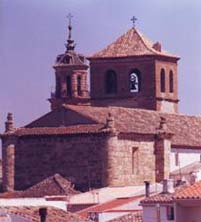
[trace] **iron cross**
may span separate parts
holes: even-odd
[[[71,26],[71,20],[73,17],[71,13],[70,12],[67,16],[67,17],[69,21],[69,26]]]
[[[135,28],[135,24],[137,20],[137,19],[134,15],[131,19],[131,20],[133,23],[133,28]]]

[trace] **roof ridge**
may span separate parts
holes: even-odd
[[[61,177],[59,178],[66,179],[64,178],[59,174],[57,172],[54,176],[53,174],[53,180],[58,184],[62,191],[66,194],[66,191],[63,187],[58,178]],[[70,185],[69,187],[71,187]]]
[[[116,58],[138,56],[156,56],[156,55],[160,56],[171,57],[177,59],[179,59],[179,57],[168,52],[164,50],[158,50],[154,48],[154,42],[152,41],[138,30],[139,29],[133,28],[129,29],[129,30],[109,44],[101,50],[88,57],[89,59],[102,58]]]
[[[154,52],[152,53],[157,54],[156,50],[154,50],[152,46],[149,47],[146,42],[146,41],[150,41],[148,42],[152,43],[151,40],[150,40],[141,33],[138,29],[134,28],[134,30],[138,35],[142,41],[142,42],[145,46],[147,49],[148,50],[151,52]]]

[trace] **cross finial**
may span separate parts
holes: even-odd
[[[67,17],[69,21],[69,26],[71,26],[71,21],[73,17],[71,13],[70,12],[67,16]]]
[[[68,29],[69,33],[68,35],[67,44],[65,44],[66,46],[67,51],[71,51],[74,50],[75,47],[74,40],[71,39],[72,32],[71,34],[72,30],[71,21],[73,17],[71,13],[70,12],[67,16],[67,17],[69,21]]]
[[[135,28],[135,24],[137,20],[137,19],[134,15],[131,19],[131,20],[133,24],[133,28]]]

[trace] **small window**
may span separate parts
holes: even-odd
[[[133,147],[132,150],[132,174],[138,174],[139,166],[139,156],[138,147]]]
[[[59,78],[57,76],[56,81],[56,97],[59,98],[61,97],[61,83]]]
[[[172,93],[174,92],[174,79],[172,69],[169,74],[169,92]]]
[[[175,154],[175,165],[178,166],[179,166],[179,153],[177,151]]]
[[[67,96],[72,96],[72,92],[71,83],[71,77],[69,76],[67,76],[66,81],[67,92],[66,90],[67,94]]]
[[[174,207],[170,206],[167,206],[166,210],[167,208],[167,220],[174,220]]]
[[[129,84],[131,94],[132,93],[136,93],[140,91],[140,72],[138,70],[134,70],[134,71],[130,73],[129,80]]]
[[[108,70],[110,71],[107,71],[105,78],[105,88],[106,94],[116,94],[117,92],[117,77],[116,73],[112,70]]]
[[[77,79],[77,88],[78,96],[81,96],[81,76],[78,76]]]
[[[165,92],[165,70],[163,69],[161,69],[160,78],[160,84],[161,92]]]

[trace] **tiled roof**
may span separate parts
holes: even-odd
[[[159,194],[158,194],[148,197],[141,201],[141,203],[145,204],[148,203],[171,203],[173,200],[173,194],[167,193],[168,194],[161,193]]]
[[[174,193],[162,193],[158,194],[148,197],[141,201],[142,204],[151,203],[170,203],[174,201],[174,200],[189,199],[201,199],[201,181],[199,181],[191,185],[184,185],[176,189]]]
[[[38,135],[60,135],[65,134],[63,135],[72,134],[82,134],[95,133],[99,133],[103,127],[103,125],[101,124],[94,124],[92,125],[79,125],[64,127],[42,127],[24,128],[20,128],[16,129],[15,134],[15,135],[19,136]]]
[[[175,199],[201,199],[201,181],[197,182],[192,185],[184,187],[180,189],[175,193],[174,198]]]
[[[47,210],[47,216],[46,221],[49,222],[85,222],[89,221],[89,220],[82,218],[81,219],[78,215],[70,213],[60,209],[53,207],[45,207]],[[26,206],[28,207],[23,206],[13,207],[15,206],[10,207],[0,207],[0,211],[6,212],[9,213],[23,217],[33,222],[38,222],[40,221],[39,210],[42,206],[40,207]]]
[[[89,211],[90,212],[111,212],[111,210],[124,205],[130,202],[134,201],[138,201],[144,197],[144,195],[141,195],[132,197],[118,198],[104,203],[98,204],[94,206],[92,206],[83,210],[77,213],[79,214],[79,215],[83,217],[87,217]],[[118,210],[116,211],[121,211],[119,210]]]
[[[117,217],[112,219],[106,222],[136,222],[134,221],[139,222],[143,222],[143,215],[142,211],[138,211],[138,212],[129,213],[129,214]]]
[[[118,107],[100,107],[82,106],[68,105],[66,107],[67,111],[72,110],[77,113],[81,113],[86,118],[90,118],[98,123],[102,123],[104,124],[108,115],[108,112],[110,112],[114,118],[116,127],[119,132],[126,133],[152,134],[155,134],[159,125],[160,121],[160,117],[165,117],[167,124],[167,131],[173,133],[172,144],[174,146],[180,146],[184,148],[188,147],[201,148],[201,117],[197,116],[192,116],[177,114],[162,113],[162,112],[146,110],[142,109],[126,108]]]
[[[81,105],[66,105],[59,110],[55,110],[32,122],[24,128],[17,129],[14,133],[19,136],[24,135],[46,135],[61,134],[84,133],[98,133],[102,132],[102,128],[106,121],[109,111],[115,119],[115,126],[118,131],[122,133],[153,134],[156,134],[160,121],[160,117],[165,117],[167,124],[167,131],[173,133],[172,146],[179,148],[201,148],[201,116],[192,116],[177,114],[162,113],[162,112],[140,109],[116,107],[100,107]],[[63,112],[62,119],[61,118],[61,112]],[[62,124],[65,127],[61,127]]]
[[[102,50],[96,53],[89,58],[105,58],[124,57],[133,56],[154,55],[158,55],[172,57],[179,58],[164,51],[159,51],[154,48],[154,44],[147,38],[139,32],[140,31],[134,28],[133,28],[129,30],[115,41]]]
[[[17,191],[9,193],[2,193],[0,196],[0,198],[12,198],[31,197],[41,197],[48,196],[67,195],[65,196],[81,193],[78,191],[74,190],[70,182],[64,178],[60,175],[59,174],[55,174],[54,176],[48,178],[29,188],[23,191]]]

